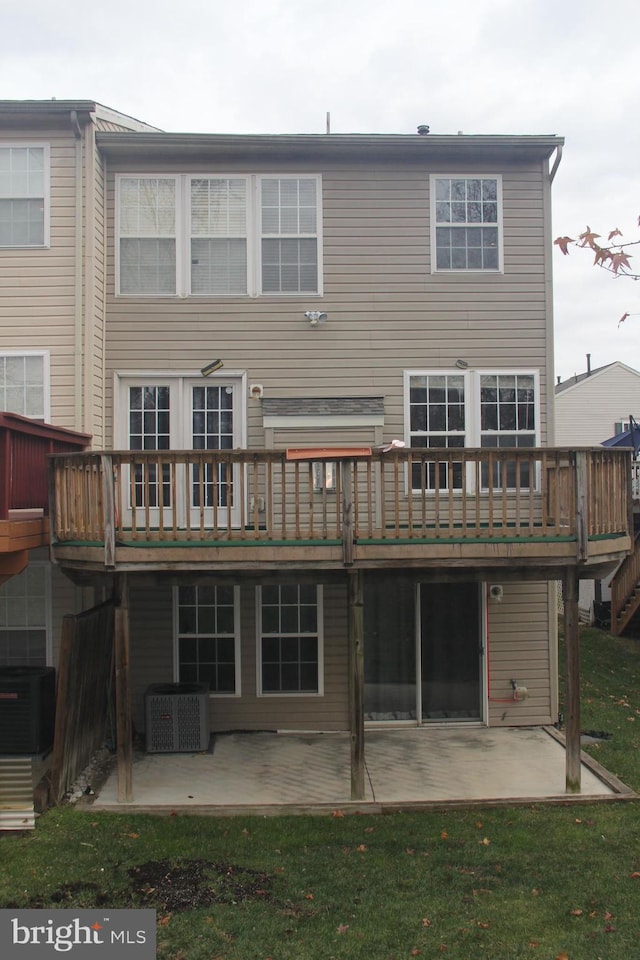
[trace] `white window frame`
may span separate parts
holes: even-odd
[[[241,666],[241,644],[240,585],[233,585],[234,597],[234,650],[235,688],[233,692],[220,692],[209,689],[210,698],[222,699],[226,700],[240,697],[242,693]],[[180,632],[179,627],[179,586],[173,586],[173,605],[174,643],[173,647],[174,659],[173,669],[175,682],[182,682],[180,676],[179,649]],[[209,636],[205,634],[190,634],[187,636],[196,638]]]
[[[43,422],[49,422],[51,417],[50,376],[50,351],[46,350],[10,350],[2,349],[0,352],[0,359],[12,357],[24,358],[29,357],[38,357],[42,359],[43,412]],[[34,417],[33,420],[40,421],[40,417]]]
[[[0,244],[0,249],[41,250],[50,248],[50,227],[51,185],[50,162],[50,143],[41,141],[12,141],[0,143],[0,150],[7,149],[43,149],[43,242],[36,244]],[[40,194],[27,194],[21,195],[0,195],[0,199],[40,199]]]
[[[185,174],[140,172],[115,175],[115,234],[114,239],[115,261],[115,292],[117,297],[154,298],[238,299],[243,298],[317,298],[323,295],[322,175],[314,173],[299,172],[259,174],[220,172],[196,172]],[[191,293],[191,182],[200,179],[247,179],[247,292],[242,294],[234,293]],[[120,197],[122,181],[131,179],[135,180],[154,179],[174,179],[176,184],[176,290],[174,294],[152,293],[121,293],[120,232]],[[316,184],[316,234],[297,234],[298,239],[315,238],[317,245],[317,290],[309,292],[287,291],[263,291],[261,253],[263,236],[270,239],[273,235],[263,235],[261,222],[261,190],[263,181],[279,179],[314,180]],[[284,234],[282,238],[287,239],[293,236]]]
[[[504,273],[504,243],[503,230],[504,214],[502,180],[502,175],[493,173],[461,173],[441,172],[430,175],[430,221],[431,273],[437,273],[441,275],[458,274],[478,274],[484,276],[495,276]],[[456,224],[438,223],[436,217],[436,182],[441,179],[472,180],[495,180],[497,184],[497,200],[498,214],[496,226],[498,235],[498,268],[438,268],[437,263],[437,247],[436,232],[438,227],[458,226],[465,228],[480,229],[484,224],[475,224],[467,222]]]
[[[183,440],[191,436],[191,414],[190,391],[192,386],[229,386],[233,389],[234,401],[234,433],[236,441],[233,450],[246,448],[247,392],[247,372],[233,370],[223,373],[216,373],[204,379],[199,372],[186,372],[180,375],[169,371],[115,373],[114,378],[114,440],[116,449],[129,450],[128,393],[130,387],[165,386],[169,388],[170,400],[170,449],[191,449]],[[233,507],[231,522],[233,526],[240,514],[239,498]],[[125,489],[129,490],[128,470],[123,468],[123,482]],[[131,516],[131,504],[123,507],[127,523]],[[163,507],[164,518],[169,518],[174,506]],[[151,517],[158,519],[159,507],[150,507]],[[178,525],[184,525],[184,518],[177,517]],[[196,525],[196,516],[192,509],[192,521]],[[184,495],[180,493],[177,500],[180,504]],[[240,478],[234,475],[235,483]]]
[[[448,449],[480,448],[482,437],[480,400],[481,378],[485,376],[532,376],[534,384],[534,407],[536,419],[533,447],[539,447],[541,434],[540,419],[541,414],[540,381],[540,370],[532,368],[482,368],[462,370],[454,368],[427,368],[404,370],[404,401],[405,443],[410,447],[411,441],[409,392],[412,378],[418,376],[462,375],[464,379],[465,431],[465,447]],[[407,493],[423,493],[419,489],[410,487],[411,476],[407,472],[406,481]],[[473,479],[468,472],[466,480],[466,493],[474,492],[472,488]],[[486,447],[483,449],[528,449],[524,447],[510,447],[494,448]],[[540,478],[536,474],[535,489],[539,489]],[[454,488],[453,495],[460,494],[462,490]],[[515,434],[519,431],[509,431]],[[433,491],[427,490],[427,495]]]
[[[256,688],[257,696],[261,698],[318,698],[324,696],[324,646],[323,587],[320,583],[315,585],[316,595],[317,635],[318,681],[318,691],[263,691],[262,674],[262,587],[257,585],[255,598],[256,608]]]
[[[45,633],[45,665],[50,666],[53,662],[52,624],[53,620],[52,613],[52,587],[51,583],[52,575],[52,566],[50,562],[46,560],[30,560],[29,564],[22,573],[26,575],[29,568],[33,568],[42,569],[44,573],[44,592],[45,614],[45,622],[43,626],[32,627],[35,629],[44,629]],[[30,627],[26,625],[20,627],[6,628],[26,631]],[[13,581],[7,581],[8,584]]]

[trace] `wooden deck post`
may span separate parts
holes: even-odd
[[[129,635],[128,576],[124,574],[118,578],[118,593],[115,614],[114,644],[115,650],[115,688],[116,714],[118,802],[131,802],[133,798],[132,773],[133,760],[132,747],[132,710],[130,682]]]
[[[112,456],[103,453],[100,458],[101,462],[102,482],[102,492],[104,516],[104,562],[107,569],[115,569],[115,505],[113,471],[113,465]]]
[[[364,639],[364,571],[350,569],[347,574],[348,580],[348,605],[349,675],[349,723],[351,751],[351,800],[364,800]]]
[[[580,736],[580,676],[579,653],[578,578],[576,567],[566,567],[563,583],[564,619],[566,654],[566,694],[565,717],[566,757],[566,793],[579,793],[581,789]]]

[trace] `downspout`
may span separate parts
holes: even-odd
[[[74,281],[74,426],[77,431],[82,431],[83,407],[83,224],[82,220],[83,210],[83,155],[82,132],[76,110],[70,112],[70,121],[75,140],[75,239],[74,262],[75,266]]]
[[[553,183],[556,173],[562,158],[563,149],[563,145],[561,144],[557,146],[555,159],[551,170],[549,176],[549,182]]]

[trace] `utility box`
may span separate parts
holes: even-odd
[[[44,753],[53,746],[55,715],[55,670],[51,667],[27,666],[1,666],[0,671],[0,754],[19,755],[32,755]]]
[[[148,686],[145,695],[145,719],[146,749],[148,753],[163,752],[198,752],[207,750],[209,743],[209,689],[206,684],[192,683],[159,683]]]

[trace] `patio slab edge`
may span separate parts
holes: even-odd
[[[638,799],[638,794],[615,775],[610,772],[589,754],[581,749],[580,756],[581,764],[588,768],[593,774],[612,790],[615,795],[612,799]],[[566,738],[564,734],[552,726],[545,726],[544,728],[551,737],[556,740],[566,749]]]

